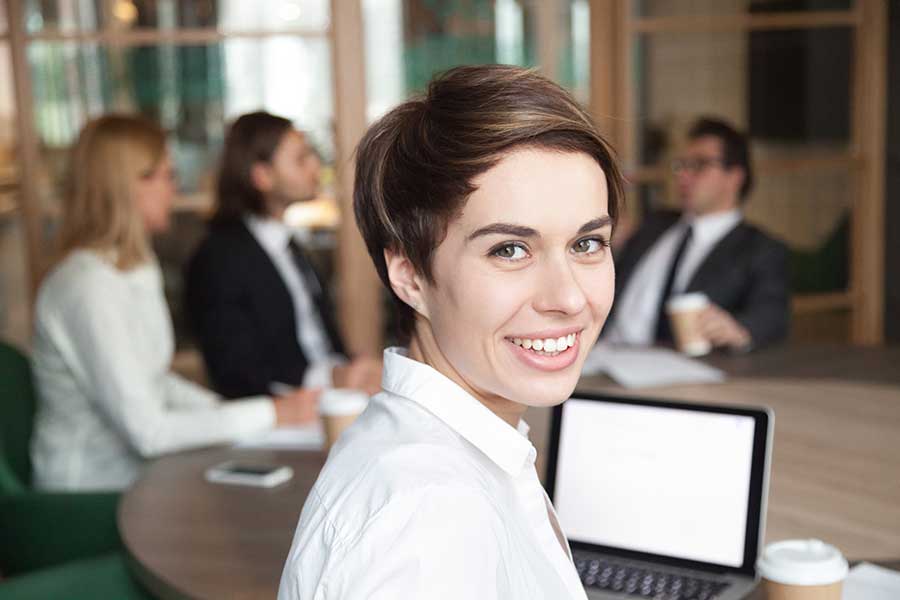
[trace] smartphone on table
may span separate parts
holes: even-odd
[[[209,468],[205,472],[205,477],[208,482],[269,488],[274,487],[291,479],[293,475],[293,471],[291,467],[284,465],[260,464],[238,461],[227,461]]]

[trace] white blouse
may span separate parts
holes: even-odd
[[[155,261],[124,272],[95,251],[79,250],[72,253],[53,269],[41,285],[36,304],[32,361],[38,399],[31,450],[36,487],[59,490],[123,489],[138,476],[144,460],[164,453],[239,439],[272,428],[276,422],[273,403],[267,396],[221,404],[217,395],[170,372],[174,348],[172,325],[163,292],[161,271]]]
[[[524,421],[515,430],[459,386],[430,367],[406,357],[396,348],[384,352],[383,392],[373,398],[367,409],[338,441],[305,504],[281,580],[278,600],[384,599],[413,598],[445,599],[586,598],[566,544],[554,532],[555,512],[539,482],[534,464],[537,452],[528,440]]]

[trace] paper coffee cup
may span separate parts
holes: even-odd
[[[842,584],[848,572],[848,564],[839,549],[816,539],[780,541],[767,545],[757,563],[757,570],[762,578],[768,600],[841,600]]]
[[[672,297],[666,304],[666,311],[670,320],[674,338],[678,350],[691,356],[701,356],[710,352],[712,347],[709,341],[700,333],[698,319],[703,310],[709,306],[709,300],[705,293],[690,293]]]
[[[322,418],[325,435],[326,450],[330,449],[341,434],[365,409],[368,403],[368,396],[363,392],[357,390],[343,389],[327,389],[322,392],[319,401],[319,411]]]

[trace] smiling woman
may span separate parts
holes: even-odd
[[[554,512],[534,470],[535,452],[521,417],[528,406],[550,406],[564,401],[574,389],[587,354],[606,320],[613,299],[614,267],[608,247],[621,196],[621,180],[609,148],[583,110],[562,88],[530,70],[498,65],[455,68],[432,82],[425,95],[399,106],[371,128],[358,149],[354,204],[357,220],[379,275],[393,295],[406,348],[385,351],[384,390],[335,446],[303,510],[281,583],[280,599],[381,597],[478,598],[585,598]]]

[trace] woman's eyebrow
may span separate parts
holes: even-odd
[[[523,238],[529,238],[540,237],[540,233],[536,230],[530,227],[508,223],[498,222],[479,228],[466,237],[466,242],[470,241],[478,237],[495,234],[508,235]],[[583,234],[609,225],[613,222],[608,215],[587,222],[579,228],[577,234]]]
[[[539,231],[529,227],[507,223],[498,222],[480,228],[476,230],[467,237],[465,241],[470,241],[475,238],[486,235],[499,234],[508,235],[525,238],[540,237]]]
[[[577,233],[580,234],[586,233],[612,224],[612,220],[610,216],[607,215],[602,217],[589,221],[580,227]]]

